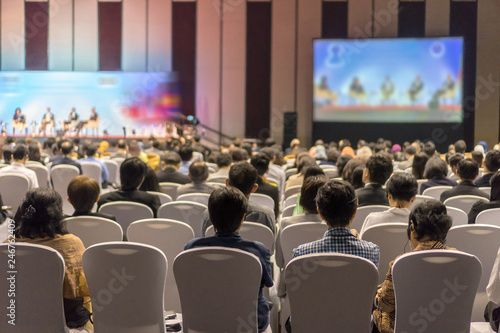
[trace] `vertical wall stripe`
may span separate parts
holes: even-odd
[[[104,71],[117,71],[121,70],[121,56],[122,34],[122,2],[99,2],[98,7],[99,13],[98,17],[99,29],[99,70]]]
[[[74,0],[74,55],[74,65],[73,67],[75,71],[96,71],[99,69],[98,26],[98,0]]]
[[[296,112],[295,99],[296,54],[296,0],[272,0],[272,36],[271,59],[271,117],[270,122],[271,136],[279,142],[283,141],[284,112]]]
[[[25,70],[25,5],[24,0],[10,0],[8,1],[2,1],[1,6],[1,47],[0,49],[2,53],[1,62],[1,70],[5,71],[12,70]]]
[[[147,28],[147,13],[146,0],[122,0],[122,38],[121,61],[121,69],[124,71],[146,71],[146,60]]]
[[[312,140],[312,110],[313,102],[312,98],[313,66],[313,60],[312,39],[321,37],[322,0],[298,0],[298,4],[297,55],[297,79],[296,83],[297,99],[298,126],[297,131],[298,137],[304,145],[310,145]]]
[[[372,16],[373,4],[372,0],[348,0],[348,38],[368,38],[372,37],[373,31],[372,20]]]
[[[248,137],[254,137],[262,139],[268,138],[270,134],[269,123],[270,125],[271,101],[270,93],[271,89],[271,28],[272,6],[271,2],[247,2],[247,16],[246,55],[247,59],[246,76],[246,108],[245,135]]]
[[[414,2],[406,1],[400,1],[400,11],[398,21],[398,37],[425,37],[425,1],[418,1]]]
[[[148,71],[156,72],[172,70],[172,20],[174,17],[172,11],[172,0],[148,0],[147,26],[147,63]],[[195,43],[195,37],[193,34],[191,43]],[[178,19],[182,20],[184,18],[180,17]]]
[[[71,71],[73,68],[73,1],[69,1],[49,0],[49,9],[48,44],[48,69],[56,71]]]
[[[221,28],[222,2],[218,0],[216,1],[197,1],[197,8],[196,45],[196,114],[202,125],[205,125],[213,129],[219,130],[220,108],[220,77],[221,66],[220,68]],[[207,135],[211,134],[207,131]]]
[[[374,37],[378,37],[382,38],[385,37],[389,38],[398,36],[399,0],[374,0],[373,26],[374,32]]]
[[[26,45],[25,68],[28,70],[47,70],[48,64],[48,56],[47,52],[48,42],[48,23],[49,19],[48,12],[48,2],[25,2],[25,41]]]
[[[322,38],[347,38],[347,34],[348,22],[347,23],[348,11],[347,13],[348,7],[347,2],[343,1],[329,1],[327,2],[323,2],[322,15]]]
[[[499,64],[500,62],[500,43],[498,43],[498,36],[500,36],[500,22],[499,18],[500,8],[500,2],[497,0],[479,0],[478,4],[477,51],[476,107],[475,124],[475,142],[482,140],[486,141],[490,147],[499,142],[499,93],[498,82],[500,82]]]
[[[172,51],[173,49],[172,58],[173,71],[177,72],[179,80],[181,95],[182,106],[181,110],[184,115],[195,115],[195,98],[196,76],[196,2],[174,2],[172,5]],[[149,63],[150,69],[165,68],[160,64],[155,64]]]
[[[430,0],[426,2],[426,11],[425,28],[426,36],[430,37],[437,36],[449,36],[450,14],[450,0]]]
[[[242,115],[245,114],[245,89],[246,67],[246,51],[247,29],[247,6],[243,1],[230,10],[223,12],[222,38],[222,132],[229,135],[242,138],[245,134],[245,124],[242,120]],[[265,34],[265,29],[263,26],[261,32]]]

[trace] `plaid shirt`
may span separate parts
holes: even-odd
[[[330,228],[324,235],[322,239],[309,243],[301,245],[296,249],[294,251],[293,258],[294,258],[308,254],[317,253],[325,253],[334,252],[359,256],[367,259],[373,262],[378,268],[378,264],[380,256],[380,251],[378,245],[373,244],[373,243],[361,240],[355,237],[348,228],[339,227],[337,228]]]

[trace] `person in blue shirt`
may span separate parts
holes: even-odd
[[[99,164],[101,167],[101,182],[103,185],[108,183],[107,182],[109,177],[109,172],[105,163],[100,159],[96,157],[97,151],[97,146],[94,144],[86,144],[84,147],[84,153],[86,157],[80,160],[82,162],[91,162]]]
[[[265,332],[269,324],[269,304],[262,294],[262,287],[273,287],[272,270],[270,260],[270,251],[261,242],[251,241],[242,238],[238,232],[245,218],[248,205],[248,201],[244,194],[239,190],[230,186],[215,189],[210,196],[208,206],[208,212],[216,233],[214,237],[197,238],[188,242],[184,249],[186,250],[194,248],[212,246],[226,247],[238,249],[246,251],[258,257],[261,263],[262,271],[261,285],[259,290],[258,299],[258,332]]]

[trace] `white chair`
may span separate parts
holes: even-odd
[[[63,203],[63,212],[68,215],[72,215],[74,211],[73,207],[67,200],[67,188],[72,179],[79,175],[79,170],[76,166],[67,165],[61,164],[63,165],[57,165],[53,167],[49,168],[50,172],[50,177],[52,185],[55,191],[61,195]]]
[[[396,308],[395,332],[469,332],[470,326],[470,318],[475,295],[481,275],[481,262],[474,256],[460,251],[432,250],[408,253],[395,260],[392,270],[393,282],[395,292]]]
[[[123,238],[123,232],[121,226],[115,221],[100,217],[92,216],[78,216],[74,217],[68,217],[61,222],[64,224],[68,232],[80,238],[86,249],[92,245],[105,242],[116,241],[121,241]]]
[[[282,218],[289,217],[293,216],[293,211],[295,210],[296,204],[289,206],[284,209],[282,213]]]
[[[447,245],[468,253],[472,254],[478,257],[482,264],[482,274],[473,310],[472,321],[482,321],[484,309],[487,303],[486,291],[486,287],[488,283],[492,268],[497,255],[497,250],[500,246],[500,227],[496,226],[488,225],[472,224],[452,227],[447,236]]]
[[[449,206],[447,206],[447,215],[451,217],[452,219],[452,226],[464,225],[468,224],[468,217],[466,213],[462,210],[458,208]]]
[[[40,188],[47,188],[49,187],[48,183],[49,179],[49,173],[48,168],[43,165],[39,163],[35,162],[37,164],[26,164],[27,168],[32,170],[36,173],[38,184]]]
[[[291,168],[285,171],[286,180],[287,179],[292,175],[296,174],[298,170],[297,168]]]
[[[283,209],[285,209],[290,206],[298,204],[297,203],[297,199],[299,195],[300,194],[296,194],[289,197],[285,200],[283,205]]]
[[[177,196],[177,189],[180,185],[181,184],[165,182],[160,182],[159,185],[162,192],[167,194],[168,195],[174,200],[176,200]]]
[[[410,208],[411,211],[415,207],[422,202],[429,200],[434,200],[436,199],[430,196],[421,195],[417,195],[416,194],[415,199]]]
[[[176,201],[183,201],[194,202],[202,204],[206,206],[208,206],[208,202],[210,195],[211,194],[201,193],[187,193],[189,194],[184,194],[177,197]]]
[[[350,228],[355,229],[359,232],[360,232],[366,218],[370,213],[375,212],[382,212],[387,210],[391,207],[388,206],[378,205],[368,205],[370,206],[366,206],[360,207],[358,208],[355,216],[351,224]]]
[[[301,191],[301,185],[295,185],[297,186],[292,186],[285,190],[285,192],[284,196],[285,200],[291,196],[297,194],[299,194]]]
[[[280,238],[280,242],[284,258],[284,262],[285,266],[289,263],[293,255],[293,250],[299,246],[307,243],[321,239],[324,235],[327,230],[327,226],[325,223],[305,222],[303,223],[299,223],[287,226],[281,232]]]
[[[113,183],[120,184],[119,169],[118,163],[114,160],[108,159],[103,159],[104,162],[108,170],[109,175],[108,180],[108,182]]]
[[[182,305],[183,327],[183,332],[248,332],[257,333],[257,307],[258,291],[261,283],[262,275],[261,263],[256,256],[242,250],[217,247],[206,247],[184,251],[176,257],[173,266],[174,273]]]
[[[459,196],[451,197],[447,199],[444,201],[444,205],[448,207],[454,207],[458,208],[462,210],[467,214],[469,213],[471,208],[476,202],[480,201],[489,202],[489,200],[485,198],[477,196],[471,195],[461,195]]]
[[[273,211],[274,211],[274,206],[275,204],[273,199],[269,196],[264,194],[256,193],[252,193],[248,199],[252,202],[268,208]]]
[[[93,320],[95,332],[156,333],[165,333],[163,296],[168,264],[165,256],[157,247],[131,242],[110,242],[91,246],[83,254],[82,262],[92,300]]]
[[[423,195],[432,197],[438,200],[440,200],[440,198],[441,194],[445,191],[454,188],[451,186],[436,186],[428,188],[421,194]]]
[[[389,268],[389,263],[397,257],[405,252],[405,248],[408,243],[408,238],[407,234],[408,224],[398,223],[383,223],[367,228],[361,236],[362,239],[378,245],[380,250],[379,273],[378,283],[381,283],[385,280],[386,274]]]
[[[2,196],[3,204],[12,207],[11,210],[14,215],[21,204],[24,197],[29,187],[29,181],[27,177],[23,175],[17,174],[4,174],[0,176],[0,192]]]
[[[167,258],[168,262],[172,263],[177,255],[182,252],[186,243],[194,237],[194,232],[190,226],[182,222],[164,219],[144,219],[132,223],[127,230],[127,238],[131,241],[150,245],[156,247],[162,251]],[[172,269],[168,269],[164,295],[164,308],[167,310],[172,310],[176,312],[181,312],[180,300]]]
[[[5,316],[0,321],[0,332],[39,332],[44,333],[67,332],[63,307],[63,281],[65,273],[65,264],[62,255],[57,251],[46,246],[23,243],[15,243],[15,269],[9,269],[7,265],[12,258],[11,245],[5,244],[0,244],[0,256],[2,271],[2,278],[0,282],[0,304]],[[8,324],[10,300],[15,300],[15,326]],[[7,279],[10,275],[9,270],[16,271],[15,276],[15,296],[8,297],[11,282]]]
[[[479,189],[483,191],[485,193],[489,195],[491,194],[491,187],[480,187]]]
[[[139,203],[127,201],[117,201],[113,202],[110,202],[103,205],[99,208],[99,212],[100,212],[115,216],[118,223],[122,228],[122,230],[127,230],[128,227],[132,222],[143,219],[152,218],[154,217],[153,211],[147,205]],[[123,240],[126,240],[125,234]]]
[[[84,161],[80,162],[82,169],[82,173],[92,179],[96,180],[101,187],[102,180],[101,178],[102,172],[101,167],[102,166],[97,163],[93,162],[82,162]]]
[[[492,209],[484,210],[477,215],[475,222],[477,224],[484,224],[491,225],[500,226],[500,208],[494,208]]]
[[[290,300],[293,332],[303,333],[328,331],[327,327],[331,328],[332,332],[342,332],[371,333],[371,315],[374,295],[377,287],[378,272],[376,266],[367,259],[355,255],[323,253],[320,254],[310,254],[293,259],[287,266],[285,270],[285,277],[288,296]]]
[[[261,242],[263,244],[267,247],[272,255],[274,251],[275,240],[272,231],[267,227],[259,223],[245,221],[242,225],[239,233],[242,238],[249,240]],[[205,232],[205,237],[215,236],[215,230],[212,224]]]
[[[417,193],[420,193],[421,185],[429,180],[427,179],[418,179],[417,182],[418,186],[418,190]]]
[[[171,197],[168,195],[164,193],[160,192],[151,191],[147,191],[147,193],[157,196],[159,198],[160,202],[161,205],[167,203],[169,203],[173,201]]]
[[[338,172],[337,168],[325,168],[324,171],[325,175],[330,179],[331,179],[335,178],[339,176],[339,172]]]
[[[162,205],[159,209],[157,214],[158,218],[170,219],[186,223],[192,228],[195,233],[195,237],[202,237],[202,219],[203,213],[207,210],[206,206],[199,203],[193,202],[180,201],[177,201]]]

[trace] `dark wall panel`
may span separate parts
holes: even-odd
[[[271,66],[271,2],[247,2],[247,45],[246,56],[247,60],[246,81],[246,123],[245,132],[247,137],[260,137],[269,134],[270,114]]]
[[[196,15],[197,11],[196,2],[173,2],[172,14],[173,18],[172,27],[173,61],[173,70],[178,73],[181,93],[182,106],[181,110],[184,115],[195,115],[196,60]]]
[[[26,70],[48,70],[48,22],[49,18],[48,13],[48,2],[25,2],[25,23],[26,49],[25,66]]]
[[[98,19],[99,41],[99,70],[104,71],[117,71],[121,70],[121,52],[122,16],[122,2],[98,2]]]
[[[425,37],[425,1],[413,2],[400,2],[400,6],[401,10],[399,14],[398,21],[398,37]]]
[[[348,24],[347,20],[348,16],[348,7],[347,2],[323,2],[322,15],[322,38],[347,38],[348,34]]]

